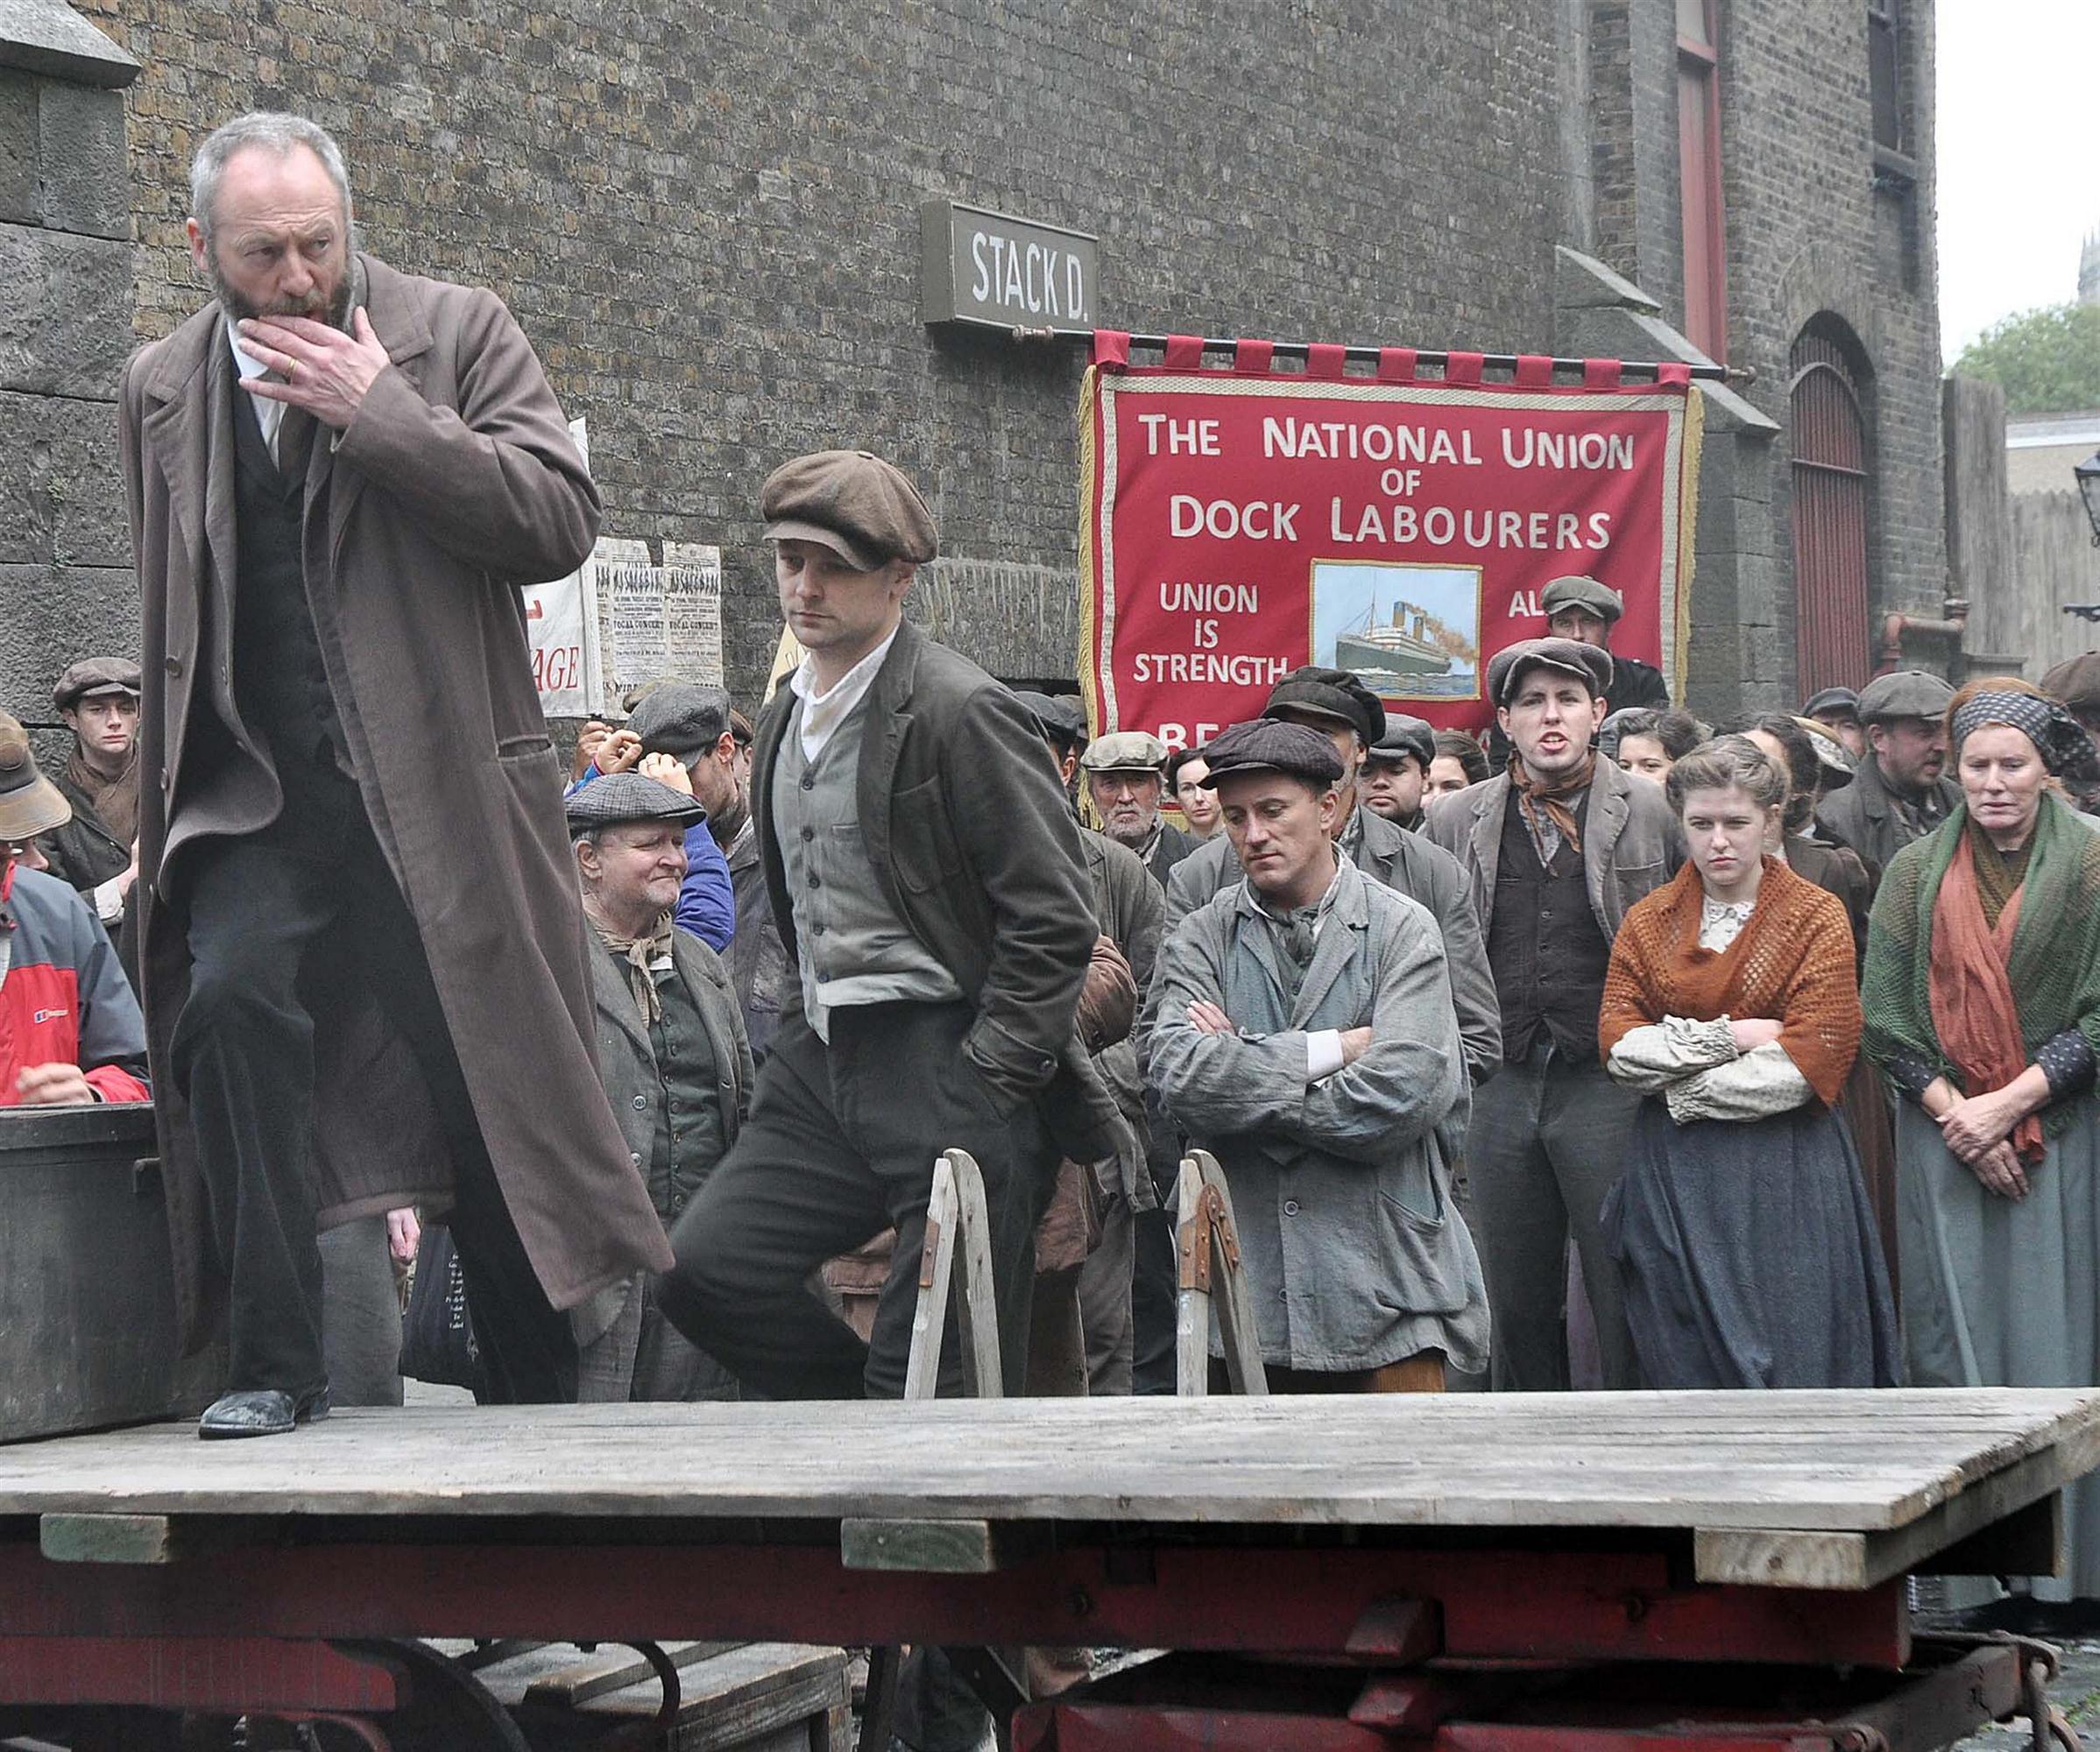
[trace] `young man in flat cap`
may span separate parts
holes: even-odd
[[[1229,728],[1209,746],[1210,776],[1245,875],[1186,916],[1170,936],[1160,970],[1150,1074],[1164,1105],[1192,1141],[1217,1155],[1231,1186],[1248,1289],[1273,1391],[1441,1391],[1446,1364],[1475,1374],[1486,1365],[1489,1322],[1480,1262],[1450,1189],[1471,1100],[1440,929],[1425,908],[1371,879],[1340,853],[1332,831],[1343,765],[1329,738],[1301,725],[1262,719]]]
[[[38,839],[65,826],[71,810],[65,795],[39,773],[22,724],[0,713],[0,1107],[149,1101],[144,1021],[108,937],[81,894],[46,870]]]
[[[1901,847],[1935,830],[1960,799],[1959,787],[1942,775],[1948,752],[1944,716],[1954,690],[1942,678],[1925,671],[1904,670],[1877,676],[1859,693],[1858,715],[1865,728],[1869,752],[1859,763],[1852,783],[1825,799],[1817,810],[1816,821],[1832,838],[1856,851],[1874,870],[1884,869]]]
[[[630,1150],[629,1159],[667,1233],[733,1143],[748,1111],[753,1078],[751,1053],[725,964],[698,936],[675,925],[691,835],[703,816],[696,798],[637,774],[619,774],[580,788],[567,800],[567,816],[586,916],[597,939],[592,964],[597,1059],[608,1100]],[[579,1401],[688,1401],[736,1397],[734,1377],[663,1320],[653,1280],[639,1275],[599,1293],[570,1312],[579,1357]]]
[[[1166,751],[1159,738],[1142,731],[1126,731],[1095,738],[1080,757],[1079,765],[1092,807],[1106,836],[1135,853],[1163,887],[1174,868],[1198,843],[1190,835],[1163,820],[1160,813]]]
[[[1863,757],[1866,752],[1864,731],[1859,715],[1859,693],[1849,688],[1832,687],[1821,689],[1804,703],[1799,716],[1820,723],[1832,732],[1856,760]]]
[[[1465,1149],[1474,1217],[1484,1254],[1494,1325],[1492,1385],[1504,1390],[1565,1390],[1570,1374],[1563,1313],[1566,1245],[1573,1233],[1594,1308],[1606,1387],[1628,1389],[1639,1384],[1615,1263],[1605,1251],[1598,1212],[1616,1178],[1639,1099],[1611,1082],[1600,1063],[1596,1024],[1613,939],[1628,908],[1672,877],[1685,857],[1681,831],[1660,788],[1597,756],[1594,740],[1607,710],[1615,660],[1599,646],[1550,638],[1512,645],[1489,660],[1485,682],[1514,754],[1506,773],[1430,803],[1425,835],[1460,859],[1484,931],[1499,1007],[1505,1064],[1491,1097],[1477,1105]]]
[[[1572,574],[1551,582],[1541,597],[1540,607],[1547,620],[1548,636],[1609,650],[1611,632],[1624,611],[1621,594],[1595,578]],[[1645,662],[1613,653],[1609,710],[1668,708],[1672,703],[1661,671]]]
[[[1435,757],[1434,730],[1426,721],[1414,716],[1386,711],[1383,734],[1367,750],[1361,783],[1364,808],[1408,831],[1418,832],[1423,824],[1423,801],[1429,767]]]
[[[672,1232],[677,1264],[660,1286],[666,1315],[756,1394],[781,1399],[902,1395],[934,1156],[950,1146],[969,1150],[985,1174],[1008,1379],[1020,1378],[1032,1225],[1059,1157],[1094,1162],[1115,1154],[1123,1121],[1074,1035],[1075,1011],[1098,930],[1076,827],[1029,713],[993,678],[903,620],[902,605],[919,565],[937,554],[936,521],[909,479],[870,452],[831,451],[795,459],[773,473],[760,495],[784,618],[806,656],[761,717],[755,747],[753,808],[774,916],[800,973],[759,1079],[750,1121]],[[894,1261],[866,1345],[804,1288],[810,1269],[887,1227],[898,1230]],[[952,1346],[943,1376],[960,1383]]]
[[[1445,850],[1360,806],[1359,777],[1369,748],[1385,733],[1385,714],[1382,703],[1356,675],[1343,670],[1308,666],[1293,672],[1273,689],[1262,715],[1265,719],[1304,724],[1329,738],[1343,766],[1332,829],[1341,853],[1375,880],[1424,904],[1438,920],[1444,939],[1469,1070],[1476,1084],[1494,1074],[1502,1056],[1495,995],[1477,921],[1458,865]],[[1167,885],[1167,928],[1170,932],[1187,913],[1240,880],[1243,873],[1229,836],[1220,833],[1177,865]]]
[[[98,917],[113,934],[122,920],[137,872],[135,849],[138,831],[139,665],[127,658],[87,657],[68,666],[53,689],[52,702],[74,738],[74,751],[54,783],[72,809],[72,820],[46,837],[42,845],[51,872],[88,896]]]

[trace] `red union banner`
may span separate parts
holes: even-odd
[[[1276,679],[1308,662],[1354,670],[1389,704],[1440,726],[1477,731],[1491,717],[1480,678],[1487,658],[1507,643],[1545,632],[1538,598],[1552,578],[1576,572],[1602,579],[1625,600],[1613,648],[1658,665],[1679,696],[1693,551],[1700,407],[1683,380],[1621,386],[1616,364],[1593,361],[1582,384],[1553,385],[1548,360],[1523,360],[1515,383],[1481,383],[1478,356],[1453,355],[1446,378],[1415,381],[1411,353],[1389,353],[1377,378],[1342,376],[1340,348],[1314,348],[1305,376],[1273,374],[1262,343],[1241,343],[1238,369],[1197,370],[1189,341],[1161,368],[1090,367],[1082,389],[1082,682],[1095,732],[1142,728],[1176,748],[1201,744],[1227,724],[1255,715]]]

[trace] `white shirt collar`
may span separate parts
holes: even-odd
[[[223,328],[239,378],[244,380],[267,376],[270,369],[244,350],[231,316],[223,318]],[[266,397],[254,396],[249,399],[254,409],[265,445],[275,456],[277,434],[283,415],[285,404]]]
[[[831,689],[821,693],[817,690],[814,653],[807,653],[790,678],[789,686],[802,702],[800,735],[805,759],[813,762],[843,722],[866,695],[897,637],[899,626],[841,676]]]

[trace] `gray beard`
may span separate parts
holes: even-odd
[[[348,318],[357,275],[349,265],[331,300],[324,306],[315,299],[298,305],[282,300],[269,307],[259,306],[239,293],[224,277],[216,260],[216,246],[208,245],[206,250],[207,278],[212,292],[230,320],[236,321],[281,316],[301,316],[322,321],[348,333]]]

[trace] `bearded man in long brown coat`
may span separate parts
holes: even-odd
[[[261,113],[233,121],[203,143],[192,172],[191,245],[216,300],[131,364],[119,420],[145,618],[140,831],[144,986],[184,1336],[199,1345],[227,1310],[229,1389],[200,1424],[205,1437],[275,1434],[327,1410],[317,1228],[409,1204],[449,1210],[490,1398],[536,1402],[573,1397],[576,1361],[564,1309],[635,1272],[669,1266],[668,1248],[607,1106],[591,1056],[587,944],[561,815],[559,772],[530,675],[518,586],[573,570],[596,539],[601,505],[531,347],[492,293],[400,274],[355,249],[349,180],[335,142],[302,118]]]

